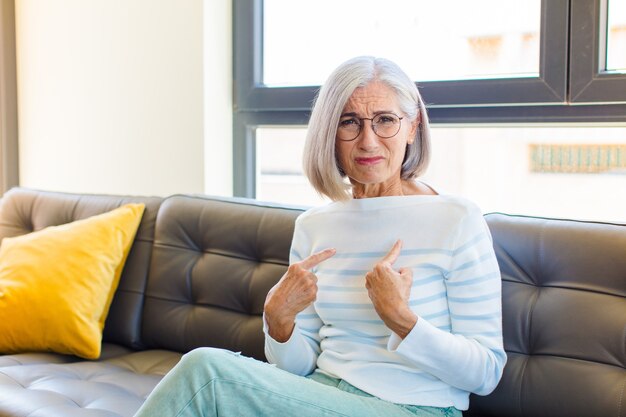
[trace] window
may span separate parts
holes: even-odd
[[[607,71],[611,71],[626,72],[626,43],[626,1],[622,0],[610,0],[608,4],[607,44],[606,63],[606,67]]]
[[[623,69],[624,0],[519,0],[466,2],[397,0],[382,3],[320,0],[308,2],[290,2],[286,0],[245,0],[235,3],[235,112],[234,137],[235,195],[313,205],[322,202],[311,190],[303,191],[308,185],[299,174],[300,153],[311,104],[318,88],[330,70],[346,58],[360,54],[381,55],[381,47],[417,81],[428,108],[436,139],[429,180],[447,191],[464,194],[480,202],[484,209],[566,217],[616,219],[615,214],[571,209],[581,205],[564,197],[568,211],[550,208],[541,197],[555,194],[547,189],[566,189],[576,182],[599,182],[623,189],[625,175],[620,171],[585,173],[557,172],[531,166],[531,156],[550,151],[555,155],[572,155],[590,145],[619,150],[626,142],[626,73]],[[470,148],[493,156],[495,148],[503,154],[482,164],[492,177],[545,183],[547,188],[531,198],[538,207],[508,205],[507,201],[525,201],[478,180],[459,186],[458,175],[473,158]],[[356,23],[368,18],[365,28],[373,32],[359,37],[359,42],[338,43],[333,29],[345,14],[337,12],[349,7]],[[453,149],[465,149],[457,153],[465,165],[452,165],[451,177],[442,177],[437,152],[449,152]],[[399,38],[409,52],[393,56],[390,38]],[[507,171],[521,162],[506,163],[522,155],[527,171],[514,173]],[[402,10],[399,19],[407,25],[395,29],[391,23],[397,9]],[[489,192],[502,196],[497,202],[487,199]],[[280,182],[288,180],[291,188],[281,190]],[[617,199],[614,193],[595,197]],[[472,19],[456,19],[469,15]]]
[[[614,49],[618,46],[619,38],[614,29],[624,22],[623,14],[626,0],[571,0],[570,57],[570,86],[569,101],[575,104],[590,103],[626,103],[626,72],[614,70],[622,65],[617,63],[625,56],[620,50]],[[622,109],[622,121],[626,112]]]
[[[257,168],[256,179],[256,198],[265,201],[278,201],[293,204],[311,206],[320,205],[330,201],[318,195],[304,176],[302,169],[301,156],[303,152],[306,132],[306,126],[301,127],[277,128],[259,128],[256,132],[256,164]]]
[[[578,219],[621,222],[625,221],[626,192],[615,192],[626,189],[626,126],[538,125],[434,125],[432,129],[433,143],[432,161],[426,174],[421,179],[441,192],[465,196],[476,202],[484,212],[500,211],[508,213]],[[286,128],[258,128],[257,133],[257,198],[266,201],[279,201],[310,206],[325,204],[329,201],[318,196],[303,175],[300,160],[306,132],[306,126]]]
[[[413,75],[420,84],[423,94],[433,107],[480,106],[532,103],[562,103],[566,98],[567,31],[569,4],[568,0],[545,0],[541,2],[525,0],[454,2],[454,7],[441,7],[438,2],[407,0],[395,0],[389,3],[390,7],[403,5],[401,15],[408,7],[412,12],[406,23],[417,22],[413,35],[407,34],[408,38],[388,40],[388,44],[395,42],[405,58],[397,60],[403,67],[414,57],[437,64],[437,72],[427,65],[414,66]],[[307,25],[303,21],[312,20],[315,35],[330,28],[329,16],[334,16],[338,4],[352,4],[347,0],[332,2],[332,6],[317,6],[326,17],[322,20],[310,19],[302,4],[325,5],[330,0],[307,2],[286,2],[285,8],[276,6],[283,0],[242,0],[234,4],[236,106],[238,112],[255,111],[308,111],[318,86],[331,70],[343,60],[343,56],[332,57],[332,47],[316,50],[308,43],[319,41],[319,36],[301,38],[285,20],[298,25]],[[493,27],[489,32],[468,29],[468,24],[452,30],[447,26],[437,33],[457,33],[456,37],[449,34],[445,43],[432,34],[427,37],[424,33],[436,31],[430,26],[420,26],[421,12],[419,6],[438,15],[428,16],[431,21],[448,23],[450,13],[464,21],[475,22],[479,28],[485,25],[477,18],[465,19],[467,11],[459,8],[466,3],[480,5],[471,12],[473,16],[484,16],[484,21],[515,21],[521,10],[525,10],[521,25],[510,34],[506,26]],[[462,46],[467,53],[465,59],[450,59],[440,51],[449,44]],[[307,64],[311,62],[327,61],[327,73],[307,75]],[[357,7],[370,16],[379,14],[380,3],[360,1]],[[363,53],[372,55],[377,47],[359,43],[359,49],[346,48],[345,55],[352,56]],[[284,62],[301,61],[303,65],[293,69],[298,63],[289,64],[289,73],[297,73],[279,80],[281,54]],[[351,27],[371,30],[355,19],[343,25],[345,34]],[[483,69],[490,60],[502,63],[502,67],[494,73],[493,68]],[[489,46],[494,44],[500,48],[500,53],[485,53]],[[277,25],[275,29],[264,30],[264,23]],[[510,56],[509,51],[514,43],[520,44]],[[294,45],[284,38],[295,37]],[[336,39],[329,38],[328,42],[339,43]],[[441,78],[442,66],[447,74]],[[291,11],[289,7],[297,7],[297,11]],[[365,5],[377,4],[378,8]],[[441,60],[449,64],[441,66]],[[462,67],[455,68],[462,61]]]
[[[308,2],[295,2],[291,0],[265,0],[263,18],[263,83],[269,86],[320,85],[337,64],[357,55],[384,56],[399,64],[414,80],[425,81],[454,80],[480,78],[539,77],[540,14],[541,0],[518,2],[495,0],[476,0],[469,2],[454,0],[431,1],[427,0],[387,0],[382,6],[379,0],[320,0]],[[293,19],[297,15],[307,16],[307,19]],[[324,22],[324,30],[319,30],[320,22]],[[479,13],[490,9],[490,13]]]

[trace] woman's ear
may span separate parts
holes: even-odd
[[[416,117],[414,121],[411,122],[411,130],[409,135],[408,144],[412,144],[414,142],[417,135],[417,132],[421,123],[421,112],[418,111],[417,117]]]

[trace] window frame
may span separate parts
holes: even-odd
[[[538,77],[499,78],[419,82],[423,97],[428,97],[429,107],[436,107],[510,104],[514,96],[516,104],[534,103],[559,103],[565,100],[567,89],[565,71],[567,64],[567,23],[569,11],[568,0],[543,0],[541,4],[541,22],[540,37],[541,51],[556,51],[555,53],[545,54],[540,61],[540,72]],[[269,87],[263,84],[263,0],[245,0],[235,2],[235,72],[236,88],[235,101],[238,111],[279,111],[308,110],[319,86],[283,87]],[[249,51],[253,53],[238,53],[237,51]]]
[[[626,74],[606,71],[606,52],[607,18],[608,0],[597,0],[595,1],[572,1],[571,38],[570,51],[571,57],[571,69],[570,102],[575,103],[608,103],[625,101],[626,91]]]
[[[607,0],[541,0],[540,53],[540,72],[538,77],[419,82],[419,87],[427,105],[431,123],[555,123],[570,122],[597,123],[626,122],[626,76],[606,73],[599,64],[603,50],[594,47],[592,57],[583,49],[600,42],[602,23],[601,17],[607,6]],[[233,162],[233,195],[255,198],[256,177],[255,128],[261,126],[306,125],[318,86],[286,87],[268,87],[262,83],[263,57],[263,0],[237,0],[233,2],[234,75]]]

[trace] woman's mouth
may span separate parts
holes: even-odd
[[[384,159],[381,155],[376,157],[359,157],[355,158],[355,162],[358,164],[363,165],[372,165],[376,164]]]

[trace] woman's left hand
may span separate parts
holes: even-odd
[[[418,317],[410,309],[408,305],[412,283],[412,271],[408,268],[393,269],[393,265],[401,253],[402,242],[398,240],[386,256],[374,266],[373,270],[367,273],[365,277],[368,294],[379,316],[387,326],[403,340],[416,324]]]

